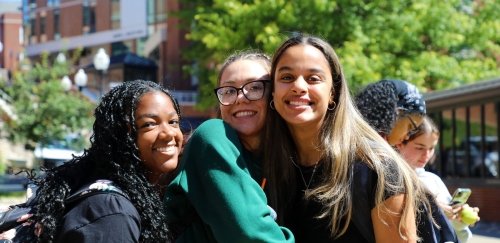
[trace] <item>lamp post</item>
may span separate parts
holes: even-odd
[[[61,52],[60,51],[56,57],[56,62],[60,64],[65,64],[66,62],[66,57],[64,53]]]
[[[81,92],[83,88],[84,87],[88,84],[87,83],[88,78],[84,70],[83,69],[79,69],[75,75],[75,83],[78,87],[78,90]]]
[[[61,83],[61,84],[65,92],[69,91],[71,89],[72,83],[71,79],[66,75],[62,78]]]
[[[95,56],[94,57],[93,62],[95,69],[99,72],[100,76],[100,87],[99,85],[100,92],[100,96],[104,95],[103,94],[103,77],[108,68],[110,63],[110,59],[103,48],[99,48]]]

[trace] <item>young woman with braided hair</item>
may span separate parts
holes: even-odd
[[[162,176],[171,174],[175,170],[183,139],[179,126],[180,110],[176,101],[168,91],[154,82],[137,80],[125,82],[121,85],[114,88],[104,96],[96,109],[90,148],[85,150],[83,156],[78,156],[59,167],[53,169],[47,173],[46,177],[38,181],[36,212],[30,220],[34,222],[31,227],[36,228],[38,242],[168,242],[168,232],[165,215],[160,197],[160,184]],[[102,179],[109,180],[116,186],[122,190],[124,195],[113,193],[94,194],[68,206],[66,199],[71,193],[85,185]],[[103,186],[103,183],[97,182],[94,186]]]

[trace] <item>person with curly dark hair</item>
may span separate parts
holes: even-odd
[[[401,152],[400,149],[405,144],[414,136],[420,132],[420,127],[423,123],[426,112],[426,107],[424,99],[416,87],[411,83],[401,80],[392,80],[386,79],[367,85],[356,97],[356,104],[358,109],[365,119],[397,152]],[[427,206],[423,205],[418,209],[420,221],[419,219],[418,231],[423,242],[457,242],[457,236],[453,229],[451,224],[444,213],[439,207],[434,197],[428,189],[424,186],[426,196],[429,202]]]
[[[83,156],[78,156],[62,165],[49,171],[44,178],[38,181],[36,212],[31,219],[36,232],[38,242],[168,242],[169,238],[164,207],[160,198],[161,184],[163,175],[171,175],[176,168],[183,140],[183,136],[179,127],[180,115],[179,105],[170,93],[158,84],[150,81],[137,80],[125,82],[121,85],[114,88],[104,96],[96,109],[90,148],[85,150]],[[113,193],[102,193],[89,196],[75,203],[67,204],[67,197],[83,186],[101,179],[109,180],[122,190],[124,195]]]
[[[383,137],[392,145],[398,145],[406,139],[408,134],[415,130],[422,121],[422,117],[426,114],[425,102],[422,96],[416,87],[412,84],[402,80],[395,80],[385,79],[368,85],[356,95],[356,106],[367,122]]]

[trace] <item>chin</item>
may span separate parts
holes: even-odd
[[[161,168],[160,169],[161,173],[169,173],[175,171],[178,165],[178,160],[174,160],[176,161],[169,161],[165,162]]]

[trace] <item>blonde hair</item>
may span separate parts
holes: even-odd
[[[416,216],[416,209],[418,204],[427,200],[418,179],[408,165],[370,125],[365,121],[357,110],[350,95],[339,60],[332,47],[320,38],[302,35],[298,35],[288,39],[276,51],[272,62],[271,77],[274,78],[277,64],[282,54],[290,47],[297,45],[310,45],[321,51],[329,64],[333,77],[332,94],[337,107],[333,110],[328,110],[321,128],[318,148],[323,151],[322,159],[324,166],[324,179],[319,187],[306,192],[306,197],[313,198],[320,202],[323,206],[322,213],[317,217],[329,219],[331,237],[338,237],[345,233],[353,214],[352,181],[352,169],[356,161],[360,160],[374,170],[378,176],[375,194],[375,205],[382,205],[386,191],[390,195],[405,193],[404,203],[399,224],[399,234],[404,238],[417,236],[405,235],[404,222],[411,218]],[[296,147],[285,122],[276,111],[271,109],[268,114],[268,125],[264,134],[263,143],[265,172],[268,179],[269,202],[278,212],[278,220],[282,223],[285,206],[289,201],[295,187],[295,170],[289,159],[291,154],[296,154]],[[383,211],[389,209],[381,207]]]

